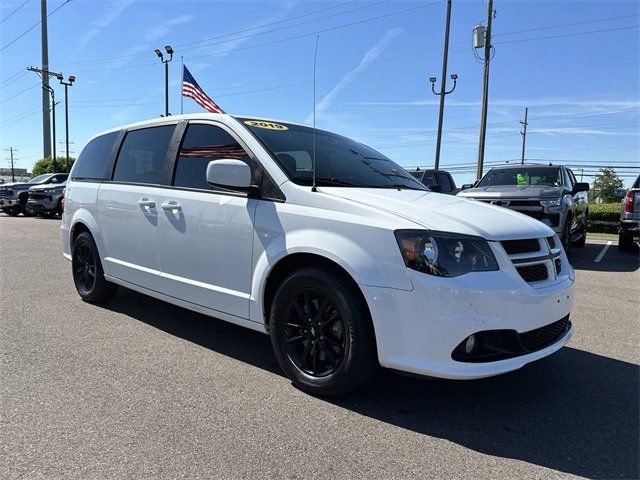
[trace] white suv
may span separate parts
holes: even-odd
[[[315,394],[340,395],[363,384],[378,366],[449,379],[479,378],[512,371],[561,349],[573,335],[569,316],[573,299],[574,272],[553,230],[536,220],[503,208],[430,192],[397,164],[369,147],[339,135],[294,124],[216,114],[196,114],[152,120],[104,132],[88,142],[74,166],[67,187],[61,233],[64,255],[72,261],[73,278],[81,298],[89,302],[108,301],[120,285],[201,313],[270,334],[277,361],[296,386]]]

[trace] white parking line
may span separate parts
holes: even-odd
[[[608,241],[607,243],[599,254],[594,261],[595,263],[599,263],[602,259],[611,245],[612,243],[612,241]]]

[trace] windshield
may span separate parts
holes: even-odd
[[[494,186],[554,186],[552,187],[562,186],[562,179],[560,167],[525,167],[523,168],[495,168],[489,171],[482,179],[478,185],[479,187]]]
[[[29,180],[27,183],[41,183],[45,181],[52,176],[54,175],[52,174],[43,174],[38,176],[37,176]]]
[[[321,186],[384,188],[404,188],[422,190],[427,189],[401,167],[380,153],[362,144],[348,138],[322,130],[316,130],[315,141],[316,163],[316,185]],[[238,118],[272,154],[282,169],[292,181],[300,185],[312,186],[312,174],[314,137],[312,128],[296,125]]]

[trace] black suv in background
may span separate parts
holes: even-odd
[[[450,173],[444,170],[424,169],[418,168],[408,168],[405,170],[409,173],[432,191],[447,194],[455,195],[460,191],[457,187]]]
[[[588,209],[588,197],[589,183],[578,182],[573,172],[564,166],[526,164],[496,167],[489,170],[474,187],[463,189],[458,196],[477,200],[508,208],[533,217],[551,227],[561,239],[566,250],[571,245],[579,247],[584,246],[587,233]]]
[[[39,185],[49,185],[53,186],[61,184],[66,181],[68,177],[68,173],[55,173],[51,174],[43,174],[31,179],[27,182],[17,183],[9,183],[0,186],[0,207],[3,212],[11,216],[16,216],[22,213],[27,217],[36,213],[29,208],[28,201],[29,189],[34,186]]]

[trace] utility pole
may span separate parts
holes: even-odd
[[[446,83],[448,56],[449,37],[452,1],[453,0],[447,0],[447,7],[445,33],[442,69],[441,85],[440,92],[436,94],[435,87],[436,78],[431,76],[430,80],[433,94],[440,96],[439,109],[438,126],[435,159],[435,169],[439,170],[442,134],[445,97],[448,94],[452,93],[455,89],[458,76],[454,74],[450,76],[454,81],[453,87],[450,91],[446,91]]]
[[[528,107],[526,107],[525,110],[525,116],[524,121],[520,121],[520,123],[523,127],[523,130],[520,132],[522,136],[522,147],[521,164],[525,164],[525,153],[526,139],[528,120],[527,122],[528,114]]]
[[[51,127],[49,113],[50,104],[49,95],[49,75],[42,75],[42,105],[43,145],[43,158],[51,157]],[[46,0],[41,0],[41,27],[42,71],[48,71],[48,43],[47,20],[47,7]]]
[[[6,150],[4,151],[9,150],[10,154],[10,162],[11,170],[12,182],[15,182],[14,162],[14,157],[13,153],[18,151],[19,150],[14,150],[13,147],[9,147],[9,149],[4,149]]]
[[[47,92],[47,99],[51,93],[52,103],[52,107],[53,127],[52,131],[53,141],[53,156],[51,156],[51,138],[49,138],[49,155],[45,155],[44,159],[48,157],[52,158],[53,171],[57,171],[56,145],[55,110],[55,94],[53,89],[49,84],[49,78],[54,77],[61,78],[62,74],[60,73],[52,72],[44,68],[40,69],[35,67],[28,67],[27,70],[34,72],[40,76],[43,80],[43,88]],[[49,105],[47,105],[47,124],[49,120],[48,112]],[[46,86],[44,81],[46,77]],[[51,133],[50,129],[49,133]]]
[[[487,19],[487,24],[484,42],[484,61],[483,90],[482,107],[481,122],[479,144],[476,180],[482,179],[485,148],[485,144],[487,120],[488,96],[489,72],[492,45],[491,44],[491,36],[492,20],[495,14],[493,7],[493,0],[488,0]]]

